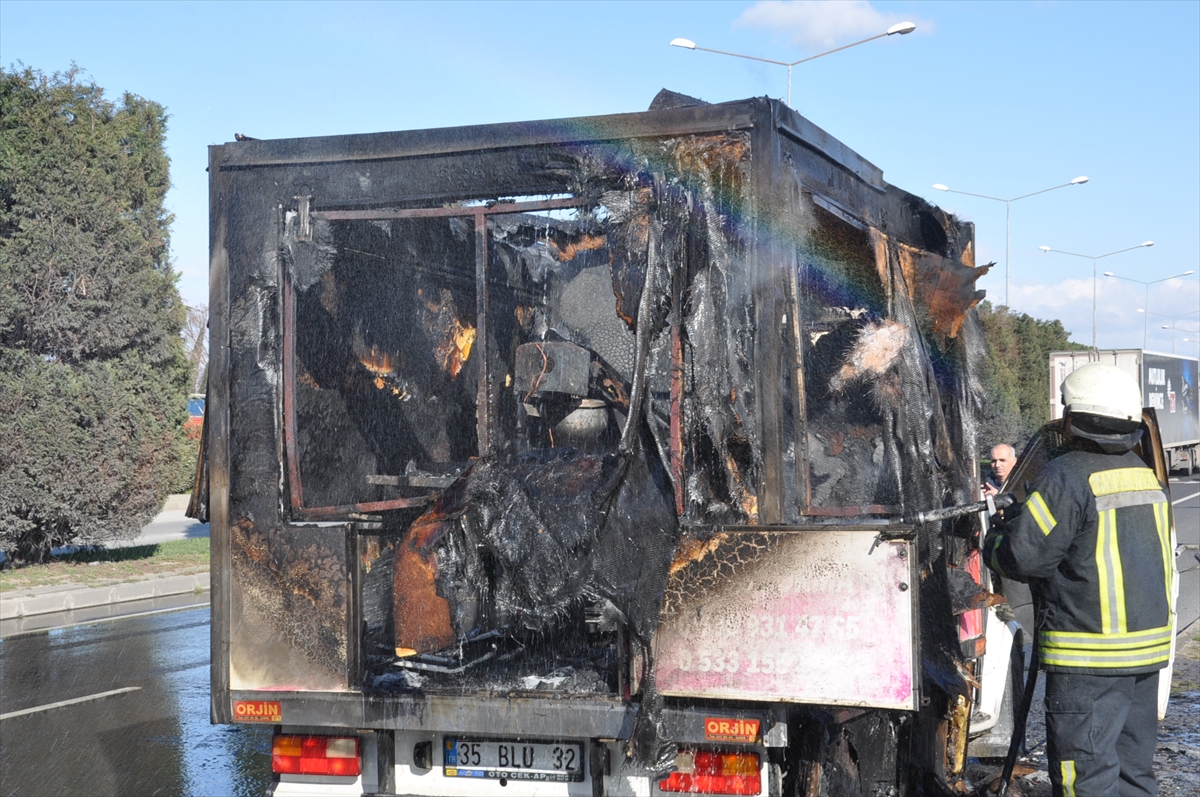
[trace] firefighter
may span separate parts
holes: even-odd
[[[1038,610],[1038,653],[1047,675],[1045,698],[1049,771],[1055,796],[1157,795],[1153,758],[1156,737],[1159,670],[1167,665],[1174,628],[1169,503],[1164,486],[1133,450],[1141,435],[1141,395],[1133,379],[1112,365],[1092,363],[1070,374],[1061,385],[1065,450],[1040,472],[1019,514],[1004,527],[995,528],[984,543],[990,566],[1002,576],[1030,583]]]

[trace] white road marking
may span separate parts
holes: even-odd
[[[0,720],[4,720],[76,704],[82,703],[124,693],[140,690],[143,687],[126,687],[73,699],[61,701],[44,705],[3,714],[0,714]]]
[[[1194,494],[1180,498],[1176,500],[1172,501],[1172,505],[1177,505],[1185,501],[1187,501],[1200,496],[1200,493],[1194,493]]]

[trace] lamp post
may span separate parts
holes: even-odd
[[[1174,332],[1177,330],[1194,334],[1200,332],[1200,330],[1191,330],[1183,328],[1179,328],[1172,325],[1162,325],[1162,329],[1168,329],[1172,330],[1172,354],[1175,354],[1175,336]],[[1183,342],[1189,342],[1190,338],[1183,338]]]
[[[1143,281],[1118,275],[1110,271],[1103,272],[1105,276],[1141,284],[1145,285],[1145,312],[1149,315],[1148,306],[1148,293],[1150,285],[1193,274],[1194,270],[1189,270],[1179,274],[1157,280],[1149,281]],[[1148,316],[1144,320],[1143,351],[1146,347],[1148,323]]]
[[[906,21],[893,25],[883,33],[792,62],[786,62],[703,47],[697,45],[694,41],[684,38],[677,38],[670,41],[671,46],[692,50],[698,50],[763,62],[787,67],[788,73],[788,82],[787,105],[791,107],[792,68],[799,64],[855,46],[878,39],[897,34],[906,35],[914,31],[917,27],[914,23]]]
[[[1172,326],[1177,323],[1178,319],[1187,317],[1193,315],[1200,314],[1200,310],[1194,311],[1180,315],[1175,316],[1154,312],[1150,312],[1142,308],[1138,308],[1138,312],[1170,319]],[[1162,328],[1168,328],[1165,324]],[[1183,331],[1192,331],[1190,330],[1183,330],[1179,328]]]
[[[1154,312],[1150,312],[1142,308],[1138,308],[1137,312],[1142,313],[1147,313],[1161,317],[1171,319],[1172,323],[1175,323],[1178,319],[1187,317],[1193,315],[1200,314],[1200,310],[1192,311],[1191,312],[1179,315],[1173,315]]]
[[[1190,330],[1176,327],[1175,325],[1179,319],[1194,315],[1200,314],[1200,310],[1192,311],[1184,314],[1172,316],[1173,315],[1158,313],[1153,313],[1143,309],[1139,308],[1138,312],[1148,313],[1146,315],[1154,315],[1172,320],[1170,325],[1162,325],[1162,329],[1169,329],[1190,332],[1200,332],[1200,330]],[[1174,332],[1172,332],[1172,350],[1174,354]],[[1187,342],[1188,338],[1183,340]]]
[[[1096,317],[1098,277],[1097,272],[1097,260],[1144,247],[1154,246],[1154,241],[1146,241],[1141,244],[1101,255],[1095,256],[1069,252],[1062,250],[1056,250],[1044,245],[1038,248],[1045,253],[1053,252],[1093,260],[1093,311],[1092,315],[1093,327],[1093,335],[1092,346],[1093,350],[1097,350],[1097,338]]]
[[[1006,209],[1006,243],[1005,266],[1005,287],[1004,304],[1008,307],[1009,295],[1009,268],[1010,236],[1011,227],[1010,222],[1010,207],[1012,202],[1072,185],[1082,185],[1089,181],[1088,176],[1079,176],[1066,183],[1047,188],[1010,199],[996,197],[951,189],[943,184],[939,183],[932,186],[936,190],[976,197],[1005,203]]]

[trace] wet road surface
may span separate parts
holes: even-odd
[[[269,730],[208,724],[209,616],[207,606],[10,637],[0,640],[0,795],[224,795],[261,795],[269,782]],[[1174,696],[1167,721],[1161,725],[1157,763],[1163,795],[1195,794],[1200,772],[1200,693],[1186,687]],[[1180,551],[1180,629],[1191,627],[1189,637],[1200,631],[1200,477],[1172,479],[1172,493]],[[1043,714],[1040,698],[1033,705],[1025,764],[1045,771]],[[1043,775],[1019,781],[1019,792],[1032,797],[1050,793]]]
[[[115,620],[0,640],[0,794],[33,797],[41,795],[211,795],[215,797],[262,794],[270,779],[269,729],[209,725],[209,610],[205,607]]]
[[[1181,548],[1177,560],[1180,572],[1179,617],[1179,629],[1186,629],[1200,618],[1200,475],[1171,479],[1170,485],[1178,544]]]

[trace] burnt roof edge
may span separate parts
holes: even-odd
[[[249,139],[222,145],[221,169],[231,169],[396,159],[553,144],[562,144],[668,135],[683,135],[753,128],[757,106],[772,105],[775,130],[847,170],[878,191],[888,190],[882,170],[815,124],[777,100],[750,98],[718,104],[691,105],[632,113],[416,130],[270,140]]]
[[[886,191],[889,185],[884,181],[882,170],[821,128],[779,101],[771,101],[776,107],[776,128],[783,135],[812,150],[859,177],[863,182],[880,191]]]
[[[727,103],[645,112],[496,124],[319,137],[231,142],[224,144],[221,169],[394,159],[553,144],[561,144],[668,135],[681,135],[753,128],[757,98]]]

